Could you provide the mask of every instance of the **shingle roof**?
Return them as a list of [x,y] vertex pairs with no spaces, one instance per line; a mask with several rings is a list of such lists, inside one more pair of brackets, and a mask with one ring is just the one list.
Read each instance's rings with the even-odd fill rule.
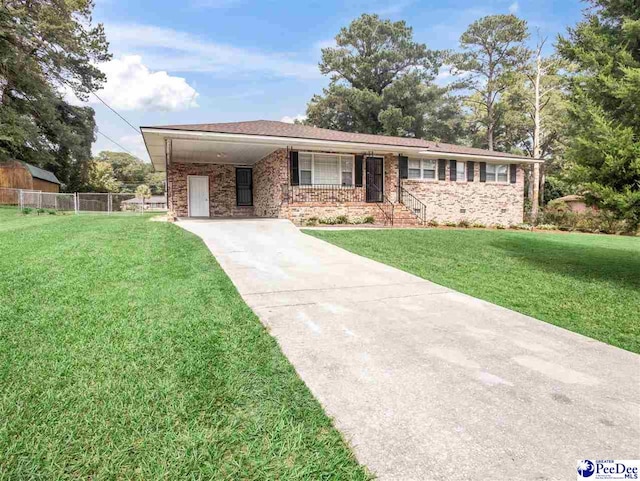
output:
[[61,183],[57,178],[54,173],[43,169],[33,165],[23,162],[23,163],[27,168],[33,177],[42,180],[60,185]]
[[498,157],[521,158],[531,160],[531,158],[502,152],[490,151],[482,149],[443,143],[407,137],[401,137],[345,132],[297,124],[266,120],[223,123],[197,124],[156,126],[145,128],[153,128],[182,131],[193,131],[281,137],[334,141],[420,148],[436,152],[473,155],[489,155]]

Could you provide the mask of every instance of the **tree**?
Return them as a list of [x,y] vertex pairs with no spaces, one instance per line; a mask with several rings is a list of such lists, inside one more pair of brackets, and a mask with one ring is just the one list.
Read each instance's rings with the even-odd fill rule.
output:
[[470,25],[460,38],[460,47],[462,51],[449,55],[449,61],[452,65],[452,73],[463,78],[458,86],[469,90],[472,94],[466,101],[474,105],[471,120],[483,127],[486,139],[482,146],[494,151],[495,143],[495,135],[499,125],[500,118],[505,109],[500,104],[501,96],[513,80],[512,73],[526,62],[528,51],[522,44],[528,37],[526,21],[520,19],[513,15],[494,15],[481,18]]
[[137,187],[135,191],[136,197],[143,200],[147,199],[151,197],[151,191],[149,187],[149,186],[142,184]]
[[567,160],[573,164],[573,178],[580,186],[589,202],[612,213],[617,219],[624,220],[629,232],[636,232],[640,223],[640,110],[637,105],[640,94],[640,10],[635,1],[607,0],[589,0],[592,8],[586,11],[584,19],[574,28],[569,29],[567,36],[559,39],[558,48],[561,55],[576,66],[576,72],[570,76],[570,128],[571,138],[566,154]]
[[[413,40],[413,30],[403,21],[393,22],[381,19],[376,15],[364,14],[338,33],[336,37],[336,47],[322,48],[322,60],[319,66],[322,73],[331,76],[330,85],[324,89],[322,95],[314,95],[307,107],[307,124],[343,131],[416,137],[445,136],[440,140],[452,140],[461,130],[455,119],[460,117],[460,110],[456,98],[447,96],[447,89],[432,84],[441,65],[442,55]],[[434,120],[443,118],[441,124]]]
[[[565,82],[562,73],[569,68],[569,64],[557,55],[543,56],[543,49],[547,38],[539,38],[536,48],[532,51],[529,61],[517,72],[512,75],[514,80],[504,93],[505,101],[509,107],[508,124],[511,132],[518,134],[519,148],[536,159],[545,159],[545,165],[556,162],[566,128],[567,100],[564,86]],[[531,217],[536,220],[541,198],[540,193],[541,187],[544,183],[544,175],[541,176],[540,164],[534,164],[529,174],[528,197],[531,202]]]
[[120,192],[120,184],[115,178],[112,166],[107,162],[98,161],[92,163],[89,171],[88,182],[89,190],[96,192]]
[[112,166],[115,179],[120,183],[123,192],[134,192],[137,186],[148,181],[148,175],[153,173],[153,168],[150,163],[146,163],[130,154],[123,152],[101,151],[96,157],[95,161],[102,162],[106,162]]
[[156,195],[165,193],[165,188],[166,174],[163,172],[150,172],[146,174],[144,182],[149,186],[152,193]]
[[94,64],[110,59],[102,25],[91,27],[91,11],[94,4],[89,0],[77,0],[72,2],[61,0],[5,0],[0,9],[0,160],[15,159],[23,160],[51,169],[67,184],[86,181],[89,170],[86,165],[90,160],[90,145],[94,138],[94,114],[91,108],[70,106],[63,98],[63,91],[71,90],[80,98],[86,98],[90,91],[100,88],[105,77]]

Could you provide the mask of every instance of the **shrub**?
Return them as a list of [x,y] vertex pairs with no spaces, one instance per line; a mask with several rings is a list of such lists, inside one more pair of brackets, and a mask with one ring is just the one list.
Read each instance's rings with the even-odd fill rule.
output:
[[364,217],[363,222],[365,224],[373,224],[375,221],[374,217],[370,215]]
[[587,210],[583,212],[573,212],[567,208],[565,203],[550,203],[545,209],[542,217],[544,224],[556,225],[558,229],[564,231],[574,231],[599,233],[600,232],[611,234],[622,232],[625,228],[624,222],[618,220],[609,212],[602,210]]
[[340,215],[335,218],[337,224],[347,224],[349,221],[346,215]]
[[430,227],[438,227],[440,225],[438,221],[436,219],[432,219],[428,221],[427,224]]
[[22,210],[22,214],[27,215],[31,214],[33,211],[33,209],[31,208],[23,208]]
[[556,225],[552,224],[540,224],[536,226],[536,229],[541,230],[558,230],[558,228]]
[[318,223],[319,219],[316,217],[311,217],[307,219],[304,222],[306,226],[316,226]]
[[503,230],[507,228],[504,225],[500,224],[495,224],[495,226],[494,227],[499,230]]
[[445,226],[450,227],[457,227],[457,223],[452,221],[446,221],[444,224]]
[[471,224],[468,220],[464,219],[463,219],[458,222],[457,226],[463,228],[468,228],[472,225]]
[[362,217],[354,217],[350,219],[348,223],[354,225],[366,224],[370,224],[374,223],[375,220],[373,216],[366,216]]
[[50,215],[57,215],[57,211],[53,209],[50,209],[46,212]]
[[474,222],[472,225],[473,228],[486,228],[486,225],[479,222]]
[[40,208],[39,207],[36,211],[39,216],[39,214],[43,214],[45,213],[45,209]]
[[518,224],[513,224],[509,226],[510,229],[519,230],[532,230],[532,226],[530,224],[526,223],[520,223]]
[[343,215],[338,215],[340,216],[332,217],[320,218],[319,221],[320,224],[329,225],[343,224],[347,224],[348,220],[347,216]]

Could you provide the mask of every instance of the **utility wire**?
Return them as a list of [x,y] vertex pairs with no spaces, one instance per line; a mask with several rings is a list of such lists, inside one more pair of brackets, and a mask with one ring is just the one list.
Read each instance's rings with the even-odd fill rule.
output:
[[96,127],[96,129],[97,133],[98,133],[110,141],[124,151],[135,157],[136,157],[132,152],[125,148],[117,142],[102,132]]
[[139,129],[131,124],[131,123],[113,108],[109,105],[99,96],[95,93],[96,92],[91,91],[92,95],[93,95],[108,108],[113,112],[132,128],[136,133],[140,133]]

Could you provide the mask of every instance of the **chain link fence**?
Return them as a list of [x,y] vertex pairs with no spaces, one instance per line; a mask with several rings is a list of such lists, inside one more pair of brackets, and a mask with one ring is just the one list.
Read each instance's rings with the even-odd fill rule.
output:
[[0,188],[0,205],[15,206],[23,210],[43,210],[81,214],[82,213],[103,213],[107,214],[118,213],[142,213],[146,210],[149,210],[143,199],[136,199],[135,193],[54,193],[22,189]]

